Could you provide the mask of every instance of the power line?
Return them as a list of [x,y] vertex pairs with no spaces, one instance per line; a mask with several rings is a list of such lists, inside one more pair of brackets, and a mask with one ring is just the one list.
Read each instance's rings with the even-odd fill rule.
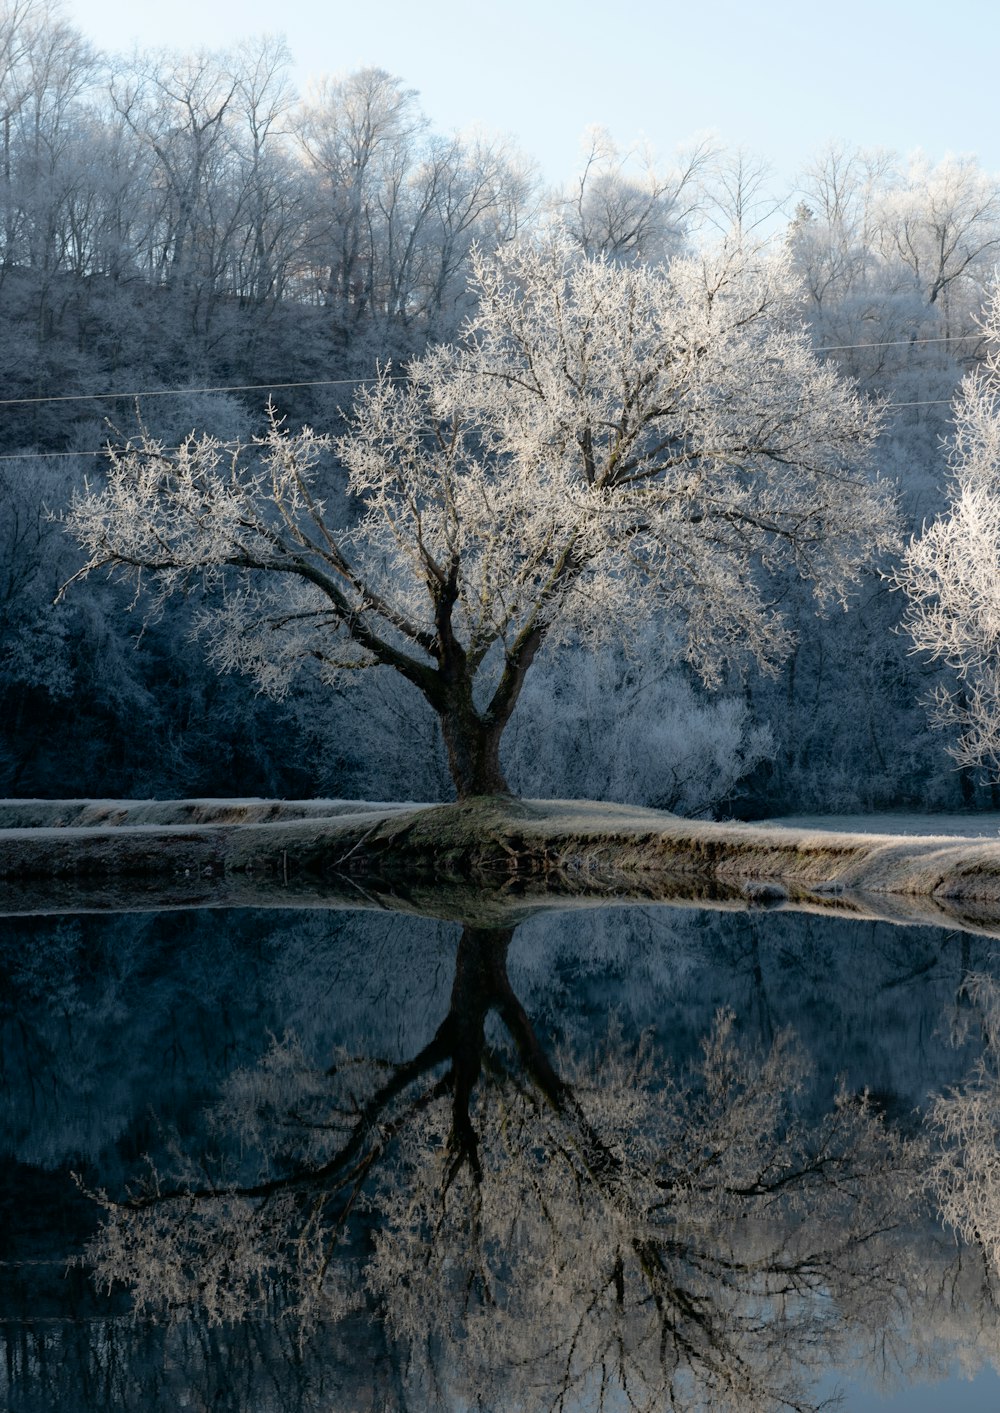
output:
[[987,336],[980,332],[974,334],[939,336],[913,339],[912,338],[837,345],[817,346],[812,349],[813,352],[826,352],[919,345],[974,340],[981,341]]
[[[103,450],[90,450],[86,451],[36,452],[0,453],[0,462],[11,461],[61,459],[77,457],[96,458],[108,454]],[[884,410],[952,405],[953,399],[935,399],[885,403],[881,405]],[[225,444],[230,447],[235,444]]]
[[[376,377],[358,377],[346,379],[267,383],[252,385],[228,385],[154,389],[139,391],[84,393],[69,395],[50,395],[27,398],[0,399],[0,406],[33,405],[51,403],[178,396],[203,393],[241,392],[314,387],[348,386],[379,381]],[[406,375],[392,375],[393,380]]]
[[[354,378],[299,381],[255,384],[150,389],[142,391],[112,392],[63,395],[49,395],[31,398],[0,399],[0,407],[117,399],[134,399],[216,393],[279,390],[315,387],[358,386],[380,381],[376,376],[359,376]],[[847,344],[818,346],[811,351],[818,353],[894,347],[906,347],[982,339],[983,335],[979,333]],[[45,460],[79,457],[95,458],[105,454],[103,450],[83,451],[0,453],[0,461]],[[950,405],[951,399],[934,399],[884,403],[885,410]],[[390,375],[392,380],[405,380],[406,375]]]
[[95,458],[107,454],[102,450],[91,450],[87,451],[35,452],[0,453],[0,461],[23,460],[55,459],[76,458],[82,457],[89,458]]
[[[348,378],[278,382],[251,384],[149,389],[137,391],[115,391],[0,399],[0,407],[23,406],[59,403],[180,396],[191,394],[236,393],[243,392],[343,386],[358,386],[379,382],[379,377],[370,375]],[[897,347],[909,347],[974,340],[982,341],[985,336],[981,333],[940,336],[817,346],[810,350],[816,353]],[[389,375],[389,381],[406,380],[407,374]],[[908,403],[899,405],[925,405]]]

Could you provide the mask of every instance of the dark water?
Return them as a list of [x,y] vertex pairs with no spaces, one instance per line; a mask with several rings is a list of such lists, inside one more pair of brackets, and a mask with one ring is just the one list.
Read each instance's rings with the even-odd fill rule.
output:
[[468,928],[385,912],[196,912],[3,920],[0,948],[0,1407],[12,1413],[117,1409],[280,1413],[290,1410],[813,1408],[840,1391],[847,1409],[985,1409],[999,1406],[1000,1100],[998,952],[988,936],[769,913],[654,908],[547,913],[511,929]]

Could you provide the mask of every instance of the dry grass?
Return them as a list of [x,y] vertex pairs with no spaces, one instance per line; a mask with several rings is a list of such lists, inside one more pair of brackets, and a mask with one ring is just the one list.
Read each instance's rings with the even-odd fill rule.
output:
[[778,825],[692,822],[657,811],[593,802],[485,798],[448,806],[332,801],[0,801],[0,911],[20,910],[30,896],[132,897],[138,907],[260,900],[277,886],[286,903],[365,901],[458,917],[514,913],[584,902],[694,900],[721,906],[782,903],[818,910],[954,923],[961,918],[990,931],[1000,916],[1000,839],[802,829]]

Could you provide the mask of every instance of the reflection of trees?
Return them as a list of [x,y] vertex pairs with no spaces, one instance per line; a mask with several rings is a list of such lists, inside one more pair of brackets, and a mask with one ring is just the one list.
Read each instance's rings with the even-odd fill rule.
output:
[[295,1330],[275,1322],[248,1319],[227,1327],[209,1326],[199,1318],[167,1325],[135,1322],[127,1315],[53,1328],[43,1323],[10,1339],[0,1364],[0,1407],[7,1413],[53,1413],[53,1409],[104,1413],[111,1409],[142,1413],[323,1413],[343,1409],[356,1413],[388,1413],[406,1407],[405,1398],[393,1395],[393,1379],[384,1350],[366,1340],[367,1329],[354,1324],[318,1333],[304,1352]]
[[669,1073],[649,1040],[629,1048],[614,1024],[598,1052],[551,1055],[510,985],[506,961],[512,931],[466,928],[459,946],[450,1007],[434,1035],[413,1057],[396,1064],[342,1054],[328,1070],[312,1066],[294,1038],[276,1042],[258,1067],[233,1076],[214,1115],[225,1160],[196,1162],[178,1148],[169,1177],[153,1169],[125,1204],[108,1203],[106,1222],[90,1250],[101,1281],[125,1281],[138,1307],[199,1314],[217,1322],[282,1312],[307,1326],[350,1319],[364,1298],[374,1303],[405,1353],[410,1382],[436,1402],[447,1392],[494,1406],[567,1407],[584,1397],[593,1407],[622,1394],[634,1406],[805,1407],[810,1379],[863,1324],[886,1328],[894,1319],[903,1246],[893,1233],[915,1212],[917,1147],[898,1138],[860,1101],[844,1094],[816,1121],[799,1113],[806,1066],[786,1034],[758,1055],[739,1048],[731,1015],[720,1015],[688,1074]]
[[968,1026],[977,1021],[982,1031],[982,1047],[964,1081],[934,1099],[929,1120],[940,1142],[929,1178],[943,1219],[969,1244],[981,1250],[991,1282],[993,1299],[997,1299],[997,1282],[1000,1277],[1000,983],[990,975],[972,972],[965,980],[962,997],[969,1009],[958,1015]]

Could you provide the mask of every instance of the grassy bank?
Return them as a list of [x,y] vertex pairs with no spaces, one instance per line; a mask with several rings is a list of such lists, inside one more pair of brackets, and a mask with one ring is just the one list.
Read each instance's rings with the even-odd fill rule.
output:
[[934,835],[853,832],[759,824],[693,822],[654,810],[578,801],[523,801],[490,798],[449,805],[317,801],[205,800],[173,801],[0,801],[0,912],[83,905],[154,906],[272,902],[305,903],[366,902],[462,916],[589,901],[700,899],[718,904],[790,904],[831,911],[866,912],[924,921],[966,920],[991,927],[1000,917],[1000,840]]

